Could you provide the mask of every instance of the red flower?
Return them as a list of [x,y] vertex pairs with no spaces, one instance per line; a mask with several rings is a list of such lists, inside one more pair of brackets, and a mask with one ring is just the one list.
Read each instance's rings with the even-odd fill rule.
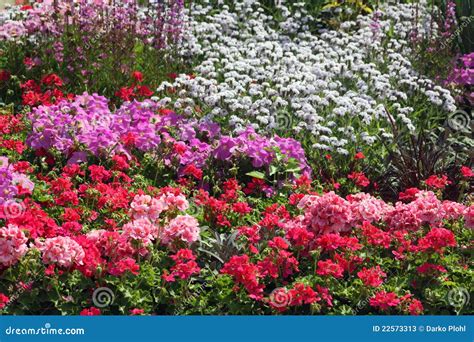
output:
[[418,299],[413,299],[409,305],[408,310],[411,315],[419,315],[423,313],[424,309],[422,304],[421,301],[417,300]]
[[316,273],[319,275],[328,276],[332,276],[336,278],[342,278],[344,269],[338,264],[333,262],[333,261],[329,259],[327,260],[319,260],[317,264],[317,269]]
[[439,272],[442,273],[446,273],[447,271],[443,266],[429,263],[426,262],[417,268],[417,272],[423,274],[435,274]]
[[363,235],[367,238],[368,243],[377,246],[381,246],[385,248],[389,248],[392,240],[390,234],[380,229],[379,229],[368,222],[364,220],[362,227],[361,227]]
[[352,172],[352,173],[348,175],[348,178],[353,180],[355,184],[359,187],[367,187],[370,183],[369,179],[367,178],[363,172]]
[[361,152],[357,152],[359,153],[356,153],[354,157],[356,160],[363,159],[365,158],[365,155]]
[[130,168],[130,166],[127,161],[127,159],[125,156],[119,155],[114,155],[114,157],[112,159],[114,166],[113,165],[114,170],[126,170]]
[[196,262],[195,263],[196,258],[193,253],[190,249],[180,249],[177,253],[171,256],[175,263],[175,264],[171,269],[171,273],[169,273],[165,270],[162,277],[166,281],[170,282],[174,282],[178,278],[183,279],[187,279],[194,274],[198,274],[200,271],[200,269]]
[[470,168],[466,166],[462,166],[460,170],[463,177],[468,178],[474,177],[474,173],[471,168]]
[[291,241],[295,246],[300,247],[306,247],[312,242],[314,237],[314,233],[310,232],[306,228],[297,226],[292,228],[288,230],[286,235],[287,239]]
[[47,75],[42,78],[41,82],[46,85],[51,86],[61,87],[63,84],[63,82],[59,76],[53,73]]
[[221,270],[221,273],[231,275],[235,280],[239,284],[243,285],[249,293],[251,298],[260,300],[264,297],[262,296],[264,285],[259,283],[259,268],[255,264],[251,263],[247,255],[233,255],[230,259],[224,266]]
[[40,86],[33,80],[29,80],[24,83],[22,83],[20,84],[20,88],[24,90],[30,90],[36,92],[40,92],[41,90]]
[[296,206],[305,195],[305,194],[294,193],[290,195],[289,200],[289,204],[295,206]]
[[10,74],[11,76],[10,72],[9,72],[5,70],[0,70],[0,81],[5,82],[9,80],[10,78]]
[[417,248],[422,251],[426,251],[432,248],[436,252],[442,251],[443,247],[453,247],[457,245],[454,233],[450,230],[443,228],[432,228],[427,234],[427,235],[419,239]]
[[34,106],[37,104],[42,102],[42,97],[41,93],[37,93],[33,91],[28,91],[22,94],[22,101],[23,105],[30,106]]
[[388,293],[382,290],[383,291],[380,291],[373,297],[369,300],[370,305],[373,307],[379,308],[381,310],[387,310],[391,307],[396,307],[399,303],[400,305],[400,300],[396,294],[392,292]]
[[115,97],[116,96],[120,98],[124,101],[129,101],[135,97],[134,90],[134,88],[132,87],[121,87],[120,90],[115,93]]
[[383,283],[383,278],[387,277],[386,276],[386,273],[381,270],[380,265],[375,267],[367,269],[365,266],[361,271],[360,270],[357,274],[357,275],[363,282],[366,286],[378,287],[379,286]]
[[132,71],[132,78],[136,80],[136,81],[140,83],[143,82],[143,75],[142,73],[138,71],[134,71],[133,73]]
[[279,249],[284,249],[284,250],[288,249],[289,245],[288,244],[283,238],[279,237],[275,237],[267,243],[270,248]]
[[112,173],[104,168],[103,166],[94,165],[90,165],[92,166],[89,166],[90,176],[93,181],[98,182],[102,182],[106,181],[111,177]]
[[85,172],[81,170],[80,166],[77,164],[73,164],[69,165],[66,165],[63,169],[62,177],[73,177],[77,175],[80,176],[84,176],[85,174]]
[[143,97],[149,97],[153,95],[153,91],[150,90],[147,86],[143,85],[142,86],[138,86],[136,87],[138,94],[139,95]]
[[9,297],[2,293],[0,293],[0,310],[4,309],[7,304],[9,303],[10,299]]
[[245,215],[251,212],[252,210],[252,208],[245,202],[237,202],[232,205],[232,210],[237,213],[243,215]]
[[319,301],[322,299],[318,295],[318,293],[313,290],[310,286],[300,283],[296,283],[291,290],[288,291],[288,296],[290,300],[290,305],[295,306],[306,304],[311,304]]
[[82,316],[92,316],[101,315],[101,313],[100,309],[93,307],[89,307],[91,308],[86,308],[81,311],[80,314]]
[[259,234],[259,228],[256,224],[252,226],[242,226],[238,228],[238,232],[239,236],[245,236],[251,244],[252,243],[257,243],[261,238]]
[[127,133],[121,136],[121,140],[124,144],[125,146],[129,147],[133,147],[136,145],[137,139],[136,135],[134,133],[130,132]]
[[449,181],[447,176],[445,175],[440,176],[442,177],[435,176],[437,175],[432,175],[426,180],[425,181],[426,185],[430,187],[439,189],[443,189],[449,184],[451,184],[451,181]]
[[400,192],[399,195],[399,199],[403,201],[409,201],[407,202],[413,201],[416,197],[416,195],[421,191],[417,188],[409,188],[404,191],[406,192]]
[[179,155],[183,155],[187,150],[187,148],[185,144],[181,142],[180,142],[173,144],[173,149],[174,153],[178,154]]
[[182,172],[185,176],[192,176],[197,180],[201,180],[203,175],[203,171],[199,168],[197,168],[194,164],[190,164],[186,166],[185,166]]
[[126,272],[128,271],[134,275],[138,275],[140,267],[139,266],[133,258],[127,257],[110,266],[109,271],[110,274],[116,276],[120,276]]

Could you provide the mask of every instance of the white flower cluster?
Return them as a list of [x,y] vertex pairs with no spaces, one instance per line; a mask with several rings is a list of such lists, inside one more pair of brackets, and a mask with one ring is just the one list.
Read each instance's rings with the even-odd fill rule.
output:
[[264,11],[257,0],[239,0],[234,2],[234,8],[194,5],[188,14],[190,30],[183,52],[202,61],[195,69],[197,75],[194,79],[181,74],[173,83],[162,83],[158,89],[159,93],[171,87],[178,90],[179,99],[176,105],[183,108],[197,104],[208,109],[207,119],[228,122],[235,131],[239,131],[249,124],[259,131],[280,131],[287,135],[300,134],[311,138],[314,148],[347,154],[350,146],[358,148],[373,144],[378,138],[390,139],[389,121],[387,110],[399,121],[411,130],[415,129],[411,116],[418,101],[422,98],[434,108],[448,112],[455,111],[455,102],[449,91],[438,86],[415,71],[408,57],[413,53],[409,43],[411,33],[426,35],[433,25],[426,6],[403,4],[387,5],[369,16],[359,16],[356,21],[344,22],[338,30],[321,30],[315,34],[309,31],[308,24],[311,19],[299,4],[291,4],[297,11],[291,14],[286,6],[280,4],[280,11],[285,20],[278,23]]

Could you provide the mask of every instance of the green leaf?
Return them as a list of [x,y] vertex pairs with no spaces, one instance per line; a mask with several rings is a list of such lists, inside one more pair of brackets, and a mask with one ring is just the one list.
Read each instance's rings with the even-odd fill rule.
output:
[[265,179],[265,174],[259,171],[251,171],[253,172],[246,173],[246,175],[251,177],[261,179]]

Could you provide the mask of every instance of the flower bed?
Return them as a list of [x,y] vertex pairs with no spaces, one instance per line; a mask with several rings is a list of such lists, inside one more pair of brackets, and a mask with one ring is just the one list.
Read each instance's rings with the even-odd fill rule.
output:
[[[393,161],[389,156],[398,152],[407,166],[407,155],[400,144],[403,136],[429,140],[420,133],[427,121],[446,117],[457,111],[455,99],[467,90],[449,90],[416,70],[410,35],[416,30],[418,39],[432,39],[427,26],[433,15],[427,6],[383,5],[375,12],[340,21],[337,28],[329,27],[316,32],[311,29],[314,18],[303,6],[279,6],[281,16],[267,14],[258,1],[236,2],[232,7],[195,4],[186,9],[180,1],[169,2],[169,7],[142,7],[130,0],[123,9],[102,1],[73,5],[61,2],[11,8],[1,14],[0,96],[6,104],[0,110],[0,311],[6,314],[124,315],[247,314],[362,314],[468,314],[473,312],[469,297],[473,276],[471,256],[474,224],[472,185],[474,173],[461,148],[454,159],[445,158],[426,173],[400,170],[417,185],[393,190],[397,197],[386,196],[376,180],[381,168],[387,178]],[[71,52],[78,39],[87,49],[79,58]],[[470,146],[466,137],[456,137],[456,148]],[[442,85],[458,80],[456,67]],[[111,27],[98,19],[105,13],[111,14]],[[57,42],[64,44],[64,52],[56,45],[54,57],[46,57]],[[465,71],[458,86],[470,86]],[[82,61],[80,66],[65,67],[74,59]],[[109,46],[112,37],[123,51]],[[93,20],[83,14],[91,11],[99,17]],[[96,38],[88,46],[84,40],[88,35]],[[114,59],[117,50],[127,54]],[[101,48],[109,56],[97,56]],[[157,56],[164,57],[157,68]],[[138,28],[128,35],[131,25]],[[180,61],[166,66],[168,60]]]

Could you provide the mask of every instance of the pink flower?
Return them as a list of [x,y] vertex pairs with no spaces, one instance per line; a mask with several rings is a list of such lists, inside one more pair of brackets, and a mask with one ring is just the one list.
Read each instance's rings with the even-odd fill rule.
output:
[[461,203],[454,202],[452,201],[447,201],[447,200],[442,202],[442,210],[444,214],[444,219],[449,219],[456,220],[461,217],[466,209],[466,207]]
[[181,194],[177,195],[169,192],[164,194],[158,199],[165,202],[168,207],[172,208],[176,208],[180,210],[180,211],[184,211],[189,208],[189,203],[184,195]]
[[142,315],[144,314],[144,310],[143,309],[135,308],[130,310],[130,315]]
[[153,241],[158,235],[158,228],[150,222],[150,220],[146,218],[140,218],[135,220],[128,223],[122,227],[123,235],[124,236],[130,239],[136,240],[141,242],[145,246],[151,245]]
[[164,211],[168,209],[168,204],[164,200],[160,199],[153,198],[148,195],[135,195],[134,199],[130,205],[131,209],[131,213],[132,217],[136,219],[143,218],[147,218],[153,222],[158,219],[159,215]]
[[200,231],[197,220],[193,217],[189,215],[179,215],[173,219],[168,225],[164,227],[163,233],[162,240],[164,244],[169,244],[175,240],[179,239],[186,242],[190,244],[198,240]]
[[28,249],[26,243],[28,240],[22,230],[15,225],[9,224],[8,226],[0,228],[0,265],[7,267],[13,265],[19,261],[19,259],[25,255]]
[[346,231],[350,230],[353,219],[350,203],[337,195],[333,192],[329,192],[319,197],[315,196],[305,196],[297,207],[306,207],[305,214],[305,223],[309,225],[317,234]]
[[76,241],[69,237],[61,236],[51,238],[47,238],[44,242],[38,241],[36,243],[37,248],[42,252],[42,259],[45,264],[56,264],[62,267],[70,267],[74,265],[82,265],[85,257],[85,253],[82,247]]
[[474,205],[472,205],[465,209],[464,215],[465,225],[467,228],[474,229]]
[[443,206],[440,200],[436,196],[433,192],[429,191],[421,191],[416,194],[416,199],[407,205],[411,208],[411,209],[422,222],[422,223],[426,223],[433,224],[441,221],[444,216]]
[[350,203],[351,208],[354,220],[354,224],[361,224],[364,220],[372,223],[381,220],[384,216],[391,208],[390,206],[386,204],[383,200],[378,199],[366,193],[360,193],[356,194],[347,196],[347,199]]
[[413,209],[409,204],[405,204],[401,202],[397,202],[394,208],[387,213],[386,218],[386,222],[389,229],[394,230],[409,230],[414,231],[418,230],[421,226],[422,222],[420,218],[416,214],[416,213]]

